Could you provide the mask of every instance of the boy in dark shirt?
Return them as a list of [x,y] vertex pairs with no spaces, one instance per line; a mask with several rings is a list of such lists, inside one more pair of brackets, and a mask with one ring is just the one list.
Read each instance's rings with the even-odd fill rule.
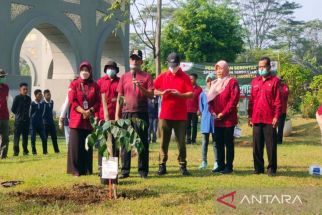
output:
[[51,101],[51,94],[49,90],[47,89],[48,90],[44,90],[44,100],[43,102],[44,106],[43,121],[45,130],[45,134],[47,141],[48,139],[48,134],[50,134],[52,141],[55,153],[60,153],[57,141],[57,134],[56,129],[53,118],[53,111],[54,103],[52,99]]
[[19,95],[17,95],[14,99],[11,110],[15,115],[14,132],[14,156],[18,156],[19,154],[19,142],[21,134],[22,136],[23,155],[28,155],[29,152],[27,148],[28,144],[28,138],[30,122],[29,112],[30,108],[31,98],[27,95],[28,93],[28,84],[26,83],[21,83],[19,87]]
[[41,103],[42,97],[42,91],[38,89],[34,91],[35,99],[36,100],[31,103],[30,113],[31,123],[31,139],[32,151],[33,155],[37,154],[36,146],[35,141],[36,143],[36,134],[38,133],[42,141],[43,153],[45,156],[48,152],[47,151],[47,140],[45,134],[45,130],[43,122],[44,107],[44,103],[42,101]]

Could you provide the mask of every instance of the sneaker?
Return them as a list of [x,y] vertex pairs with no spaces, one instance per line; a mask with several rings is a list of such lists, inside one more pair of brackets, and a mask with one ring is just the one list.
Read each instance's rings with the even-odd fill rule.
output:
[[191,175],[187,169],[186,166],[181,166],[180,169],[180,171],[183,176],[187,176]]
[[224,170],[219,173],[225,174],[229,174],[233,173],[233,169],[227,168],[224,169]]
[[216,170],[218,167],[218,165],[216,161],[214,163],[213,170]]
[[273,177],[276,176],[276,172],[271,170],[267,170],[269,171],[267,173],[269,177]]
[[218,167],[217,168],[212,170],[213,173],[219,173],[223,171],[225,169]]
[[201,166],[200,164],[199,169],[203,170],[207,168],[207,161],[202,161]]
[[160,165],[159,166],[159,170],[157,174],[160,176],[161,175],[165,175],[167,173],[166,169],[166,165],[162,164]]
[[140,177],[144,179],[147,179],[148,177],[148,173],[142,172],[144,173],[140,173]]
[[256,175],[263,174],[264,174],[264,171],[254,170],[253,174],[258,174]]

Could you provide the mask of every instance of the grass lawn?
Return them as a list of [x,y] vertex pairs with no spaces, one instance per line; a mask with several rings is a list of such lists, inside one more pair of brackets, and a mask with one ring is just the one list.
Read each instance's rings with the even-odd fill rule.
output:
[[[0,186],[0,214],[200,214],[282,214],[322,214],[322,177],[313,177],[308,174],[308,167],[312,164],[322,165],[322,146],[320,142],[320,132],[315,120],[309,120],[297,118],[292,121],[293,127],[293,132],[291,136],[285,139],[285,144],[278,146],[278,174],[275,178],[265,175],[252,175],[253,166],[251,142],[251,130],[243,121],[242,126],[244,136],[236,141],[236,145],[234,166],[235,172],[230,175],[212,175],[211,170],[214,159],[210,145],[208,152],[208,161],[210,165],[206,171],[197,170],[201,160],[201,148],[200,144],[187,147],[188,168],[193,176],[185,177],[180,176],[177,161],[177,152],[176,145],[172,143],[169,151],[168,174],[159,178],[156,174],[158,167],[158,144],[152,144],[150,150],[150,177],[146,180],[139,178],[137,171],[137,157],[132,160],[132,173],[130,178],[119,181],[118,192],[121,197],[116,200],[108,200],[106,187],[101,186],[97,174],[97,152],[94,153],[94,168],[95,172],[92,176],[74,177],[66,174],[66,155],[67,149],[63,140],[59,141],[62,153],[55,155],[49,140],[49,155],[28,156],[12,157],[12,142],[10,142],[9,158],[0,162],[0,182],[11,180],[20,180],[24,182],[14,187],[6,188]],[[259,203],[241,202],[245,195],[249,196],[254,195],[277,195],[279,199],[268,203],[263,201]],[[224,200],[235,205],[236,209],[230,208],[216,201],[217,197],[236,191],[233,202],[229,198]],[[281,203],[282,195],[289,195],[294,199],[297,195],[301,199],[292,203]],[[41,152],[41,145],[37,144],[38,152]]]

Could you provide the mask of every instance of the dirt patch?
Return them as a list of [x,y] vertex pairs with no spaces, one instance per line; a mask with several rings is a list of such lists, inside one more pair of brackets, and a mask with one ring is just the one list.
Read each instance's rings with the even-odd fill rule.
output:
[[[18,198],[23,201],[28,200],[33,200],[45,205],[55,203],[62,204],[66,201],[72,202],[79,205],[86,204],[96,204],[102,202],[109,201],[107,187],[97,186],[86,184],[76,184],[69,188],[67,187],[55,188],[41,188],[36,190],[32,190],[21,192],[16,192],[10,193],[10,195]],[[147,189],[142,190],[131,190],[123,191],[118,193],[118,200],[143,198],[146,197],[157,196],[158,194],[154,192]]]

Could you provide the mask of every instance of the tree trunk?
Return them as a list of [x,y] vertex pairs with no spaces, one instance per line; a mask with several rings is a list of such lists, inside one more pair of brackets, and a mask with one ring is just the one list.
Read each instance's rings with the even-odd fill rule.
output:
[[161,70],[160,46],[161,40],[161,16],[162,4],[162,0],[158,0],[157,3],[157,15],[156,20],[157,18],[156,30],[155,47],[155,53],[156,59],[155,57],[156,73],[156,77],[160,74]]

